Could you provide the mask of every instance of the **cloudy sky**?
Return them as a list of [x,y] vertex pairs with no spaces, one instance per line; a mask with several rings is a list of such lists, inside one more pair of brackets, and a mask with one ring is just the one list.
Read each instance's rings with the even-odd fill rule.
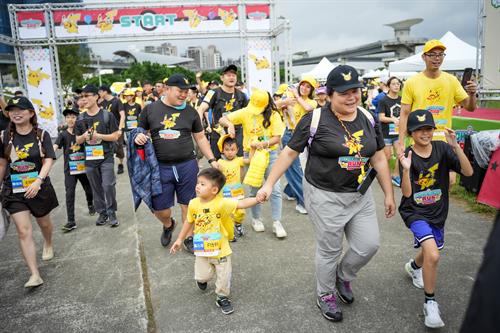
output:
[[[411,37],[439,38],[449,30],[456,34],[460,38],[472,45],[476,45],[478,0],[276,0],[277,13],[289,19],[292,25],[292,32],[293,52],[308,50],[310,55],[317,55],[360,45],[380,40],[393,38],[393,29],[383,25],[410,18],[423,18],[423,22],[413,27],[411,33]],[[206,46],[210,44],[216,45],[221,51],[223,58],[239,58],[239,40],[227,39],[216,39],[214,40],[200,40],[174,41],[173,44],[178,46],[181,53],[190,45],[197,45]],[[94,48],[95,52],[106,58],[110,58],[113,51],[125,48],[122,43],[118,44],[99,45]],[[140,49],[145,45],[150,43],[137,43],[136,47]]]

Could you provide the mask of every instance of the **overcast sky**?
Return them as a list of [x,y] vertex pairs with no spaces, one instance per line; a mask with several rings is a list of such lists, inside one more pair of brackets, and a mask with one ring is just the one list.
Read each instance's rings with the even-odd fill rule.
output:
[[[393,38],[393,29],[383,25],[398,21],[413,18],[423,18],[423,22],[413,27],[411,31],[411,37],[439,38],[449,30],[466,42],[475,46],[477,45],[477,24],[478,0],[276,0],[277,16],[281,15],[289,19],[292,25],[292,46],[293,52],[308,50],[310,55],[322,54],[380,40]],[[239,58],[239,40],[227,39],[215,39],[213,40],[200,40],[172,41],[182,53],[189,45],[197,45],[206,46],[210,44],[216,45],[221,51],[223,58]],[[114,50],[127,48],[122,43],[116,44],[99,45],[92,49],[105,58],[110,58]],[[139,49],[155,43],[136,43]]]

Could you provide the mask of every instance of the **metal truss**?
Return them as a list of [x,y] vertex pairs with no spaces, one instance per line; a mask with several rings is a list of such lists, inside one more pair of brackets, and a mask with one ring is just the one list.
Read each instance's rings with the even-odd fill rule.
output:
[[485,20],[486,16],[484,0],[478,0],[478,16],[477,23],[478,21],[477,32],[477,45],[478,45],[476,53],[476,79],[479,83],[479,105],[483,106],[484,100],[483,101],[484,95],[480,92],[484,90],[483,75],[482,70],[484,67],[484,48],[485,50],[484,40]]

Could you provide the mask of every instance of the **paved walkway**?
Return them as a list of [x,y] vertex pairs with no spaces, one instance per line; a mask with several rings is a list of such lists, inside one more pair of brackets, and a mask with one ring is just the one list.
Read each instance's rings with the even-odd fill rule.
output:
[[[360,273],[353,285],[356,299],[353,305],[343,307],[344,322],[332,323],[324,320],[315,304],[314,243],[310,220],[294,211],[295,203],[284,201],[282,221],[290,236],[284,240],[277,240],[272,233],[268,218],[265,223],[267,232],[256,234],[247,226],[247,235],[234,244],[232,298],[236,312],[229,316],[222,315],[215,305],[213,282],[204,293],[196,287],[193,278],[194,257],[183,252],[173,256],[159,244],[161,226],[143,205],[134,215],[127,174],[118,176],[119,228],[95,227],[95,218],[87,215],[81,187],[77,191],[78,230],[64,235],[60,230],[66,219],[61,159],[55,165],[51,175],[61,204],[53,213],[56,258],[49,262],[39,262],[45,285],[30,292],[22,288],[29,275],[20,253],[15,226],[11,227],[7,236],[0,244],[0,332],[152,332],[333,332],[425,332],[422,310],[423,292],[413,287],[402,266],[414,253],[411,236],[398,215],[388,221],[383,218],[382,194],[377,184],[373,185],[381,232],[381,246],[377,255]],[[458,332],[477,269],[482,257],[482,251],[492,222],[479,215],[467,212],[463,204],[452,202],[446,232],[446,246],[440,263],[437,296],[446,326],[439,332]],[[36,248],[41,258],[42,236],[35,225]],[[264,217],[271,218],[267,205],[264,210]],[[174,215],[180,218],[180,212],[177,208]]]

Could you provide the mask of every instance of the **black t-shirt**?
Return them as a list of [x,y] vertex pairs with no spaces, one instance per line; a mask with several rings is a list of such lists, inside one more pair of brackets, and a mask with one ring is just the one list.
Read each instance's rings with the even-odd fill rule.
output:
[[[4,183],[8,188],[12,188],[12,182],[11,175],[24,175],[16,179],[19,183],[24,178],[28,178],[33,181],[39,173],[42,167],[42,160],[39,147],[39,141],[36,132],[33,131],[28,134],[22,135],[16,132],[12,139],[12,147],[10,156],[16,156],[8,165],[4,178]],[[41,143],[44,153],[44,158],[51,158],[55,160],[56,156],[53,148],[51,139],[48,132],[44,132]],[[8,131],[4,131],[6,137],[2,137],[2,144],[0,144],[0,156],[8,160],[9,160],[9,156],[5,156],[5,151],[9,142],[9,135]]]
[[[328,104],[321,109],[319,125],[311,145],[305,171],[305,179],[314,186],[323,190],[333,192],[355,192],[359,184],[357,180],[361,173],[360,166],[369,162],[369,158],[384,147],[384,143],[379,124],[372,125],[371,121],[363,112],[358,110],[356,118],[352,122],[342,121],[352,135],[354,140],[361,144],[362,163],[352,147],[357,143],[351,140],[332,111],[331,111]],[[288,145],[292,149],[298,152],[302,152],[308,143],[313,112],[309,112],[301,118]]]
[[76,136],[74,133],[72,134],[67,130],[63,130],[65,131],[60,132],[55,142],[55,143],[59,148],[63,149],[64,163],[64,173],[70,173],[69,164],[70,159],[72,162],[78,161],[85,161],[85,150],[84,145],[78,145],[76,142]]
[[239,90],[235,89],[234,93],[228,93],[221,89],[223,88],[216,88],[216,89],[208,91],[204,97],[203,102],[208,104],[210,109],[212,109],[212,124],[217,124],[224,114],[238,110],[247,106],[248,102],[245,94]]
[[[383,114],[387,117],[395,117],[399,119],[400,115],[401,105],[401,96],[398,96],[395,100],[386,95],[380,100],[378,105],[379,107],[379,114]],[[394,123],[387,123],[381,122],[382,132],[384,138],[394,138],[398,137],[398,134],[394,134],[395,129],[396,128]],[[390,128],[393,133],[393,134],[390,134]]]
[[0,131],[7,129],[10,123],[10,118],[5,116],[2,110],[0,108]]
[[138,125],[138,121],[139,115],[141,112],[141,106],[135,102],[132,106],[128,103],[124,103],[126,104],[123,104],[123,110],[125,113],[125,127],[126,131],[130,131],[132,129],[137,127]]
[[[94,128],[94,131],[101,134],[111,134],[118,131],[118,123],[112,112],[108,112],[108,121],[106,124],[104,113],[107,110],[101,109],[96,115],[90,116],[87,112],[81,113],[76,123],[75,135],[80,136],[90,128]],[[85,147],[93,147],[98,150],[102,147],[104,159],[89,160],[88,154],[84,165],[94,167],[98,165],[102,162],[111,163],[113,160],[114,147],[115,143],[113,142],[97,140],[92,139],[84,143]]]
[[[412,164],[410,170],[410,178],[412,190],[412,194],[410,198],[402,197],[401,203],[399,207],[399,212],[405,223],[409,227],[411,223],[417,220],[424,220],[435,225],[439,228],[443,228],[448,214],[449,200],[449,171],[461,172],[461,168],[459,160],[456,154],[448,144],[442,141],[432,141],[432,150],[431,155],[427,158],[420,157],[409,146],[405,152],[406,157],[410,150],[412,150]],[[403,174],[402,166],[400,165],[400,174]]]
[[103,100],[99,105],[100,109],[105,109],[113,114],[115,118],[119,123],[120,119],[120,110],[122,110],[122,104],[121,102],[118,98],[114,97],[108,101],[107,100]]
[[168,106],[160,100],[146,106],[139,116],[139,127],[150,131],[156,156],[159,162],[167,164],[176,164],[196,158],[192,137],[192,133],[198,133],[203,131],[203,127],[197,111],[187,104],[184,108],[179,110]]

